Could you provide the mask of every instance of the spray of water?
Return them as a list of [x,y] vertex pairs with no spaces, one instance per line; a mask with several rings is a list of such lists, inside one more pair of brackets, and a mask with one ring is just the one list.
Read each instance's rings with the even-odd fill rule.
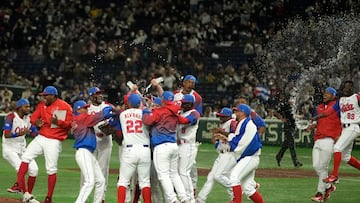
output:
[[322,80],[332,73],[342,71],[347,68],[351,64],[358,63],[359,59],[358,55],[360,38],[360,18],[358,14],[343,14],[334,16],[323,16],[306,20],[298,18],[293,19],[268,42],[264,49],[264,54],[257,57],[257,65],[262,68],[261,77],[266,81],[267,75],[275,73],[282,76],[285,72],[285,78],[277,78],[283,80],[284,84],[290,83],[288,77],[295,77],[294,81],[295,83],[289,93],[295,100],[295,105],[293,109],[294,115],[302,102],[310,97],[307,87],[311,86],[313,80]]

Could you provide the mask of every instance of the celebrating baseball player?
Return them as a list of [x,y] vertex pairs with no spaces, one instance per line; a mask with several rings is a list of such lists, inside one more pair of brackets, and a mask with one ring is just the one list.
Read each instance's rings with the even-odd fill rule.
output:
[[29,168],[29,163],[41,154],[44,154],[46,170],[48,175],[48,191],[44,203],[52,203],[52,198],[57,178],[57,165],[59,156],[62,146],[62,141],[66,139],[71,126],[72,116],[72,109],[69,104],[59,98],[57,89],[53,86],[48,86],[39,94],[44,96],[44,100],[38,104],[30,119],[30,123],[40,128],[39,134],[28,146],[22,157],[22,161],[18,173],[17,182],[24,193],[23,198],[23,202],[28,202],[33,199],[35,200],[33,195],[29,193],[26,187],[24,177]]
[[239,122],[236,128],[235,133],[231,133],[228,137],[223,134],[217,133],[218,139],[230,145],[230,151],[233,151],[237,163],[231,171],[230,176],[230,180],[234,196],[233,202],[238,203],[242,203],[242,195],[243,191],[253,202],[258,203],[263,203],[264,201],[261,195],[250,183],[254,181],[255,171],[259,164],[262,145],[260,137],[258,133],[256,125],[253,122],[250,117],[251,110],[249,106],[245,104],[241,104],[233,109],[235,112],[236,117]]
[[[151,144],[154,146],[153,159],[156,170],[164,192],[166,202],[170,203],[177,202],[177,196],[181,199],[182,202],[189,202],[189,199],[185,191],[185,189],[178,172],[178,146],[176,140],[176,127],[178,123],[185,124],[190,123],[189,119],[183,117],[178,114],[179,106],[174,104],[174,94],[168,90],[162,93],[162,100],[163,106],[154,109],[149,113],[145,113],[143,119],[143,124],[152,126],[151,131]],[[175,193],[174,189],[176,190],[177,194]]]
[[[29,134],[35,137],[38,133],[37,128],[30,123],[30,118],[28,115],[30,112],[30,102],[26,99],[19,99],[17,103],[15,111],[7,115],[5,118],[3,129],[2,144],[2,148],[3,158],[6,159],[18,172],[21,162],[21,157],[25,151],[26,145],[26,141],[25,136]],[[29,174],[27,182],[28,191],[31,195],[35,183],[36,177],[38,173],[38,167],[34,159],[29,164]],[[21,192],[21,187],[20,189],[17,182],[11,187],[6,190],[12,193],[17,193]]]
[[189,197],[190,201],[195,202],[194,190],[192,180],[190,174],[195,161],[196,156],[197,152],[196,139],[196,135],[198,127],[200,115],[198,111],[193,108],[194,103],[195,99],[193,95],[189,94],[185,94],[181,100],[181,104],[182,110],[180,111],[180,115],[187,118],[191,121],[189,124],[178,124],[177,129],[177,142],[179,146],[179,163],[178,167],[179,169],[179,174],[184,185],[186,193]]
[[340,110],[340,117],[342,125],[342,129],[341,134],[339,138],[336,142],[334,148],[334,152],[333,156],[334,158],[333,169],[332,174],[323,180],[324,182],[329,183],[334,183],[338,181],[338,174],[341,161],[342,160],[346,162],[351,166],[359,170],[360,170],[360,162],[356,158],[351,155],[354,140],[360,135],[360,94],[354,93],[354,86],[352,81],[345,81],[343,89],[343,96],[339,99],[338,103]]
[[139,185],[142,192],[142,196],[145,203],[151,203],[150,173],[151,159],[150,142],[149,133],[144,125],[142,120],[143,114],[142,110],[139,108],[141,103],[141,98],[139,94],[131,94],[128,98],[128,104],[129,108],[120,113],[120,125],[123,138],[123,147],[122,156],[120,162],[120,172],[118,184],[118,202],[121,203],[125,202],[127,188],[130,184],[130,181],[136,171],[138,179]]
[[[103,120],[94,126],[96,137],[97,142],[96,149],[94,153],[99,163],[102,172],[103,172],[105,179],[105,191],[106,193],[108,183],[109,169],[110,160],[111,156],[112,148],[112,134],[106,134],[98,128],[103,125],[107,125],[108,120]],[[101,111],[106,107],[112,105],[104,101],[103,100],[103,90],[101,90],[97,87],[92,87],[88,90],[88,94],[90,98],[91,103],[88,109],[88,114],[94,114]],[[105,202],[105,194],[104,192],[103,202]],[[82,183],[82,177],[81,180]]]
[[99,122],[112,116],[112,107],[110,106],[104,107],[102,111],[94,114],[88,114],[88,109],[87,109],[90,105],[83,100],[79,100],[74,103],[73,108],[74,115],[72,125],[72,130],[75,140],[75,142],[73,146],[76,150],[75,158],[78,165],[81,171],[84,181],[77,198],[75,202],[78,203],[82,203],[86,202],[88,197],[95,186],[93,202],[96,203],[100,203],[102,202],[105,190],[105,179],[98,162],[93,153],[96,148],[96,137],[95,132],[93,126]]
[[212,168],[207,177],[207,179],[199,193],[196,199],[197,203],[205,203],[209,194],[212,189],[215,182],[216,181],[223,185],[224,187],[228,188],[228,192],[232,201],[233,198],[233,193],[231,188],[231,184],[229,176],[231,169],[235,166],[236,162],[233,152],[230,152],[230,148],[229,144],[217,139],[216,133],[223,132],[229,132],[227,133],[234,132],[236,127],[237,123],[236,119],[232,118],[233,113],[230,108],[225,107],[218,113],[215,114],[220,120],[220,127],[219,127],[222,131],[216,128],[213,131],[213,135],[214,135],[212,140],[215,144],[215,146],[219,154],[214,163]]
[[311,199],[317,202],[321,202],[325,201],[330,198],[330,194],[337,188],[333,185],[328,183],[324,183],[322,180],[328,176],[328,166],[330,162],[333,151],[334,144],[340,135],[341,131],[340,113],[340,109],[336,105],[337,100],[336,97],[336,90],[331,87],[327,87],[323,94],[323,103],[317,106],[314,116],[316,116],[311,120],[317,120],[317,123],[309,126],[306,129],[308,132],[313,129],[316,128],[314,135],[314,144],[312,152],[312,157],[313,167],[318,175],[319,179],[317,186],[317,192]]

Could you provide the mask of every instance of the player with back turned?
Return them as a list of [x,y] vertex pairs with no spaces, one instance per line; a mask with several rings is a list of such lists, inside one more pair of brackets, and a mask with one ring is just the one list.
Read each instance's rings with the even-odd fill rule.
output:
[[[33,125],[31,125],[29,116],[30,110],[30,102],[26,99],[21,99],[17,101],[16,110],[6,116],[4,121],[2,141],[2,150],[3,156],[18,172],[20,165],[21,161],[21,157],[25,151],[26,145],[26,141],[25,136],[29,134],[35,137],[38,133],[37,128]],[[29,174],[27,182],[28,190],[29,193],[32,194],[32,190],[34,186],[37,174],[38,174],[38,167],[34,159],[29,164]],[[7,191],[13,193],[17,193],[21,192],[21,190],[16,182],[12,187],[8,188]]]
[[28,170],[30,162],[41,154],[44,154],[46,170],[48,175],[48,191],[44,203],[52,203],[52,197],[57,179],[58,159],[62,147],[62,143],[67,137],[71,127],[72,115],[72,109],[70,105],[58,97],[58,90],[53,86],[48,86],[39,94],[44,96],[44,101],[40,102],[31,116],[30,122],[40,128],[39,134],[28,146],[22,157],[22,161],[18,173],[17,182],[24,193],[23,200],[25,202],[35,198],[32,194],[28,193],[25,183],[24,177]]

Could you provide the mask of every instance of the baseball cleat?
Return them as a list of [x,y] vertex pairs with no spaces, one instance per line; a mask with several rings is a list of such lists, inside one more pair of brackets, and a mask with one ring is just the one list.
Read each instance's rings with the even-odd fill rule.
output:
[[336,186],[332,184],[331,185],[329,188],[325,190],[324,201],[330,198],[331,194],[332,193],[336,190]]
[[25,192],[23,196],[23,203],[41,203],[35,199],[33,195],[28,192]]
[[311,200],[317,202],[324,202],[324,195],[322,193],[318,192],[314,195],[316,196],[311,197]]
[[52,198],[47,196],[44,201],[44,203],[52,203]]
[[322,180],[324,181],[322,182],[329,183],[338,183],[338,176],[331,175],[326,178]]
[[277,164],[280,168],[280,164],[281,160],[280,157],[276,156],[275,159],[276,157]]
[[22,191],[20,187],[19,187],[17,183],[13,183],[15,184],[11,187],[7,189],[8,192],[13,193],[20,193]]

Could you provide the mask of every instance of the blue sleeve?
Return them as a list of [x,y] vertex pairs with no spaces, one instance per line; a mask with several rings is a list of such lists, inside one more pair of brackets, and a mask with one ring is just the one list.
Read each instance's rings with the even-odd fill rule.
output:
[[36,136],[38,135],[38,130],[36,126],[32,125],[31,124],[30,130],[30,134],[35,137]]
[[194,108],[200,113],[198,114],[203,115],[203,108],[201,104],[196,107]]
[[340,117],[341,110],[340,107],[339,100],[337,100],[337,101],[334,105],[333,107],[336,112],[337,112],[339,117]]
[[191,114],[187,116],[186,117],[192,125],[197,123],[197,119],[198,121],[197,117],[192,114]]
[[255,124],[257,127],[258,128],[262,127],[266,127],[265,121],[261,118],[262,117],[258,115],[256,116],[252,119]]
[[214,147],[216,148],[214,149],[217,149],[219,145],[220,142],[217,140],[215,143]]

